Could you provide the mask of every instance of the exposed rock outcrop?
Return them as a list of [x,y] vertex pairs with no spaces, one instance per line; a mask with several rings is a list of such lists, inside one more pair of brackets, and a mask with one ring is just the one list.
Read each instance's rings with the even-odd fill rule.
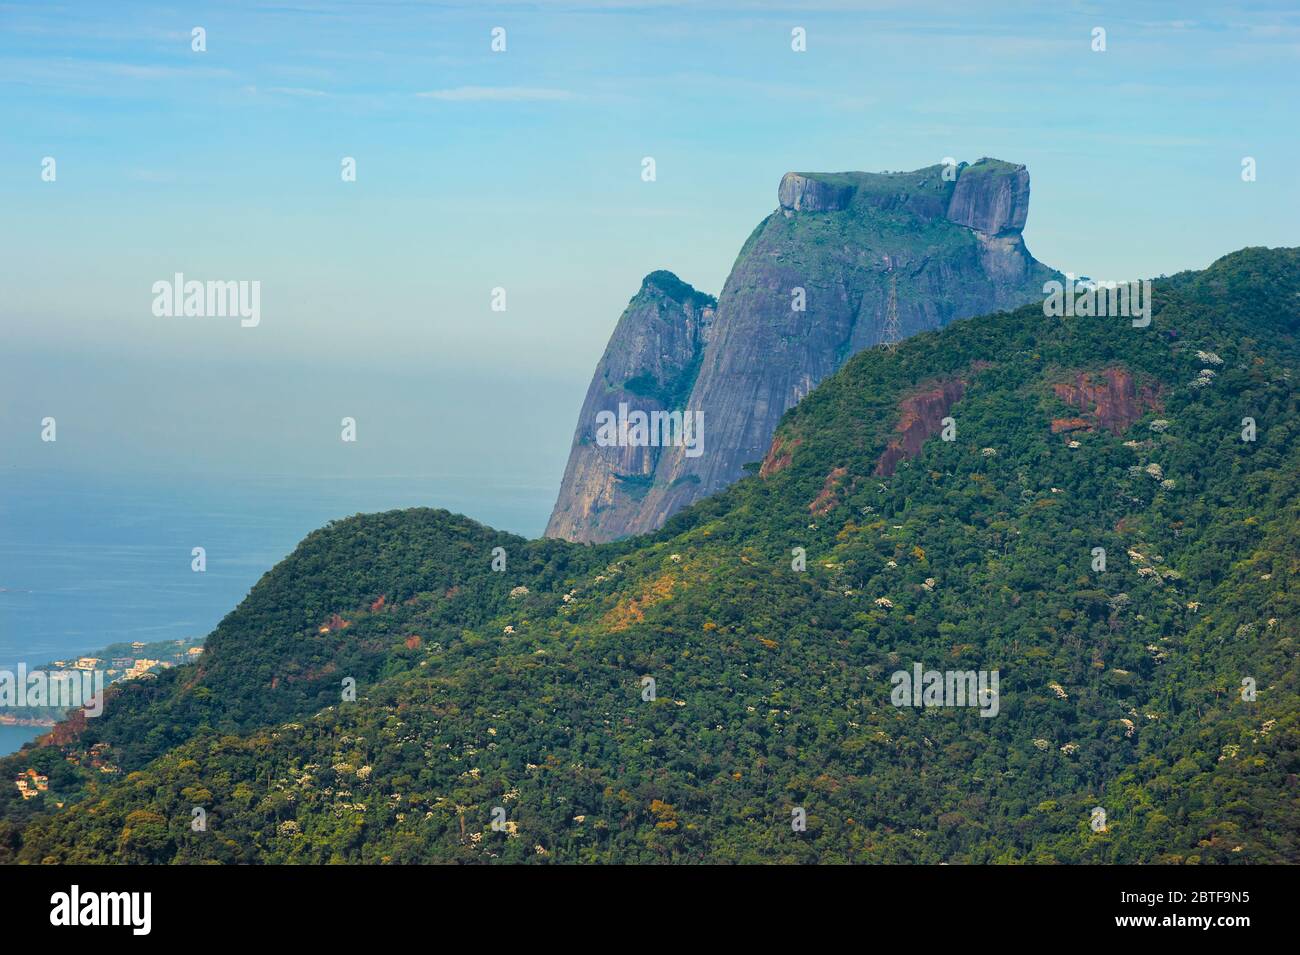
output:
[[760,476],[766,478],[782,470],[790,464],[792,460],[793,453],[802,442],[798,437],[789,439],[778,434],[774,438],[771,446],[760,467]]
[[[692,457],[680,447],[593,449],[596,404],[612,410],[618,396],[610,391],[641,373],[650,351],[637,328],[645,318],[636,298],[615,331],[582,410],[564,483],[546,534],[584,541],[602,541],[657,529],[673,512],[736,481],[747,463],[763,460],[781,416],[856,352],[882,343],[891,284],[896,287],[900,338],[940,327],[955,319],[1022,305],[1041,297],[1044,282],[1058,275],[1031,257],[1020,234],[1027,211],[1029,183],[1025,167],[988,159],[957,168],[955,182],[940,165],[905,173],[788,173],[778,188],[779,208],[758,226],[740,252],[709,321],[702,305],[661,309],[655,321],[678,320],[684,327],[675,334],[662,328],[664,339],[677,343],[667,364],[645,372],[649,379],[690,382],[687,388],[653,389],[649,395],[621,391],[631,406],[647,410],[678,409],[703,414],[703,453]],[[623,347],[637,349],[638,358],[623,360]]]
[[855,190],[850,184],[837,184],[791,172],[784,175],[777,190],[780,207],[788,213],[799,211],[834,211],[847,208]]
[[950,379],[904,399],[900,406],[900,419],[895,428],[896,436],[889,442],[876,464],[875,475],[892,476],[900,461],[912,458],[919,454],[926,440],[941,430],[942,421],[965,392],[966,382],[960,379]]
[[841,466],[833,469],[827,476],[820,492],[808,506],[813,516],[823,516],[834,508],[838,502],[838,491],[843,480],[849,472],[846,467]]
[[1052,422],[1052,430],[1055,434],[1103,427],[1116,435],[1123,433],[1149,410],[1160,410],[1163,406],[1161,392],[1156,386],[1146,385],[1139,387],[1132,373],[1124,367],[1110,367],[1095,371],[1075,373],[1069,381],[1053,383],[1053,391],[1058,398],[1086,413],[1083,417],[1057,419]]
[[984,158],[979,162],[962,170],[948,206],[947,215],[949,220],[989,236],[999,236],[1022,231],[1028,215],[1029,187],[1029,175],[1026,167]]
[[1056,434],[1067,433],[1080,430],[1092,430],[1092,423],[1086,419],[1078,417],[1053,419],[1050,426],[1052,433]]

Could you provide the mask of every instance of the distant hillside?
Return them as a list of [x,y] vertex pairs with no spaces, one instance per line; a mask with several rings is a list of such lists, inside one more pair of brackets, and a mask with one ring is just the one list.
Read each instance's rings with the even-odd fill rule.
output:
[[[78,660],[83,662],[82,670],[101,671],[105,685],[125,680],[156,678],[156,669],[194,661],[201,650],[202,638],[189,638],[159,641],[118,642],[82,657],[50,662],[34,668],[32,672],[66,671],[78,667]],[[68,715],[68,708],[56,706],[6,705],[0,712],[0,724],[53,726]]]
[[[1300,250],[1245,249],[1202,271],[1155,282],[1154,319],[1143,329],[1122,318],[1045,319],[1041,303],[915,335],[896,351],[862,350],[782,418],[758,472],[685,510],[651,535],[594,547],[505,535],[442,511],[416,510],[350,518],[309,535],[209,637],[201,662],[115,689],[103,718],[61,725],[56,744],[0,761],[0,856],[27,862],[580,862],[1251,863],[1300,861],[1300,666],[1300,432],[1295,385],[1300,369]],[[894,705],[895,675],[925,669],[999,673],[995,716],[976,708]],[[8,781],[30,768],[49,777],[49,792],[24,802]],[[192,829],[193,808],[205,809],[207,830]],[[506,551],[505,571],[491,569],[495,547]],[[347,678],[356,681],[356,701],[340,698]]]

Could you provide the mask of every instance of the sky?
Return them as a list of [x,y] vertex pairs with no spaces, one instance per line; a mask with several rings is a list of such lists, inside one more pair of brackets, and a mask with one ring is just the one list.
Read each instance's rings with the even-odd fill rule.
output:
[[[1295,183],[1300,15],[1293,3],[689,3],[623,2],[445,3],[283,0],[182,3],[0,1],[0,468],[249,475],[447,475],[557,489],[583,394],[615,322],[645,274],[663,268],[716,295],[747,235],[773,208],[784,171],[900,170],[989,155],[1029,166],[1033,195],[1024,239],[1045,264],[1093,277],[1126,279],[1199,268],[1244,245],[1300,245],[1300,204]],[[154,316],[152,284],[181,272],[189,279],[260,281],[260,322]],[[39,440],[44,416],[56,417],[58,442]],[[357,419],[358,441],[340,441],[342,417]],[[493,288],[506,289],[506,311],[491,310]],[[1256,181],[1242,181],[1242,158],[1255,159]],[[656,180],[642,180],[643,157],[655,158]],[[356,160],[355,182],[340,175],[345,156]],[[794,28],[806,30],[806,51],[792,50]],[[1094,28],[1106,30],[1106,51],[1094,51]],[[505,30],[505,51],[491,49],[496,27]],[[206,50],[194,50],[194,27],[203,28]]]

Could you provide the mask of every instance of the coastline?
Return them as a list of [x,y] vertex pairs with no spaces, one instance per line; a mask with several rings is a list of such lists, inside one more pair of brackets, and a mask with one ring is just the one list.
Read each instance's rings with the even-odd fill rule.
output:
[[55,727],[59,721],[51,718],[40,718],[20,717],[4,714],[0,714],[0,726],[45,727]]

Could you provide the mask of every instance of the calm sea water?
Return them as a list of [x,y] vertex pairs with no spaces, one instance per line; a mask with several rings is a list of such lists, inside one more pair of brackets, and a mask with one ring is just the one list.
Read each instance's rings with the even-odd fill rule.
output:
[[48,728],[42,727],[14,726],[0,725],[0,755],[6,755],[17,751],[27,742],[48,731]]
[[[309,532],[331,520],[353,514],[416,506],[444,507],[490,525],[531,537],[541,534],[556,490],[546,482],[506,484],[475,477],[295,478],[231,478],[104,475],[92,476],[13,470],[0,471],[0,669],[12,669],[21,661],[30,667],[95,651],[113,642],[161,640],[206,635],[242,598],[253,584]],[[13,752],[42,729],[0,726],[0,753]],[[207,572],[191,572],[191,549],[199,545],[207,550]]]

